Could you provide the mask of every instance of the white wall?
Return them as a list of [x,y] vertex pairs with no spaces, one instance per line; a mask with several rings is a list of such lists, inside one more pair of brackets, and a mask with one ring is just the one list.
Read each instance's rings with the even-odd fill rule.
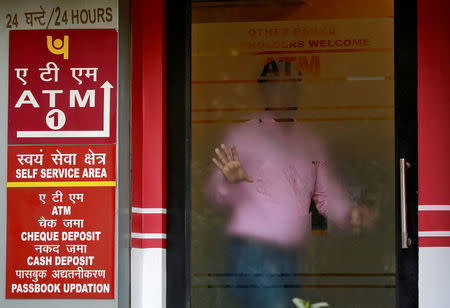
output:
[[450,247],[420,247],[419,251],[419,308],[443,307],[450,307]]

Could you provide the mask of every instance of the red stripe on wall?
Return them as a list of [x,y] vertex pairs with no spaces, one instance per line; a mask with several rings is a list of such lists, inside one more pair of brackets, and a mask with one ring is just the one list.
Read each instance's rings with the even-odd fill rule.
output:
[[[450,43],[448,36],[450,29],[450,19],[448,15],[450,7],[450,0],[418,0],[418,7],[418,150],[419,178],[419,204],[450,205],[450,187],[448,178],[450,174],[450,103],[450,59],[449,55]],[[419,218],[419,230],[425,231],[430,230],[449,230],[449,217],[447,213],[427,213],[421,212]],[[432,238],[428,237],[419,239],[419,246],[423,247],[450,246],[450,238]]]
[[143,32],[142,34],[143,21],[139,13],[137,1],[133,1],[132,10],[132,89],[131,93],[132,97],[132,114],[131,112],[132,123],[132,203],[137,205],[142,204],[142,124],[143,122],[141,117],[143,107],[142,103],[143,71],[142,63],[143,53]]
[[132,232],[141,233],[166,233],[166,214],[156,213],[132,213]]
[[450,7],[450,0],[423,0],[418,2],[418,111],[419,165],[419,204],[450,204],[450,187],[448,178],[450,173],[450,120],[450,86],[450,59],[449,55],[450,45],[449,35],[450,27],[450,19],[448,15]]
[[132,238],[131,243],[132,247],[135,248],[161,248],[165,249],[167,247],[166,243],[166,239],[142,239]]
[[450,211],[419,211],[419,231],[450,231]]
[[[166,70],[165,57],[166,53],[165,46],[165,1],[156,1],[134,0],[132,6],[132,129],[132,206],[140,208],[166,208]],[[132,231],[140,233],[165,233],[165,215],[145,214],[132,214]],[[132,247],[144,248],[139,240],[132,239]],[[151,242],[155,240],[143,240]],[[149,247],[155,247],[151,243]]]
[[132,86],[132,177],[133,184],[132,191],[132,207],[150,207],[165,208],[166,176],[165,177],[166,146],[165,142],[166,136],[166,106],[165,37],[165,14],[164,1],[141,1],[132,2],[132,55],[133,63]]
[[419,237],[419,247],[450,247],[450,237]]

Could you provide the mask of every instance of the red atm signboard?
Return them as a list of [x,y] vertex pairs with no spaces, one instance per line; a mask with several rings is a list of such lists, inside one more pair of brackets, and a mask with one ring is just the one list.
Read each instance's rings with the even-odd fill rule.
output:
[[90,29],[86,30],[19,30],[10,32],[9,73],[9,123],[8,144],[40,144],[77,143],[114,143],[116,138],[117,62],[117,31],[113,29]]
[[10,32],[9,71],[7,194],[6,298],[114,298],[115,280],[116,160],[117,56],[117,31],[113,29],[85,29],[81,30],[23,30]]

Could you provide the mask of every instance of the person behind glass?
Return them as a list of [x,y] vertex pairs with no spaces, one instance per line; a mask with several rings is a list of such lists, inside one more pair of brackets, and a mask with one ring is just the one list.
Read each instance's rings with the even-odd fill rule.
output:
[[[228,282],[235,297],[247,308],[281,308],[292,307],[291,299],[299,295],[297,289],[289,287],[284,287],[283,276],[298,272],[299,248],[305,245],[311,232],[309,209],[312,199],[320,213],[330,221],[343,228],[350,226],[358,230],[363,226],[373,224],[373,216],[366,207],[352,204],[342,185],[331,172],[327,162],[327,154],[321,140],[301,123],[284,119],[277,119],[273,113],[267,110],[279,109],[280,105],[293,106],[289,102],[295,102],[299,83],[294,80],[272,80],[262,83],[262,92],[267,111],[247,122],[237,125],[227,131],[220,145],[215,150],[215,156],[212,160],[216,167],[209,181],[208,192],[213,202],[219,206],[228,209],[230,217],[225,230],[229,238],[229,247],[227,251]],[[245,284],[238,282],[245,276]],[[269,64],[264,67],[263,74],[267,69]]]

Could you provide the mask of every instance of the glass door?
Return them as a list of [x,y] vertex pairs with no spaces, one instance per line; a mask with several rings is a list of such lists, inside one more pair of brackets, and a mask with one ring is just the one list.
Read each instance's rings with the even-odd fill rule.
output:
[[[191,81],[191,108],[187,121],[190,144],[184,157],[188,163],[186,172],[188,185],[184,236],[172,232],[175,246],[177,236],[184,243],[185,303],[191,307],[306,307],[315,303],[317,307],[413,307],[417,301],[417,249],[413,239],[410,249],[400,248],[400,221],[399,158],[406,156],[411,163],[415,156],[399,143],[408,143],[415,136],[400,133],[399,126],[415,119],[410,110],[415,111],[415,103],[405,107],[405,97],[399,96],[399,86],[410,87],[399,76],[411,62],[399,60],[398,51],[412,45],[407,39],[399,40],[398,17],[394,18],[394,5],[400,6],[392,0],[362,2],[358,0],[334,1],[297,1],[193,1],[191,9]],[[408,225],[413,238],[416,223],[411,218]],[[409,214],[413,216],[417,208],[412,207]],[[169,290],[172,276],[169,268]]]

